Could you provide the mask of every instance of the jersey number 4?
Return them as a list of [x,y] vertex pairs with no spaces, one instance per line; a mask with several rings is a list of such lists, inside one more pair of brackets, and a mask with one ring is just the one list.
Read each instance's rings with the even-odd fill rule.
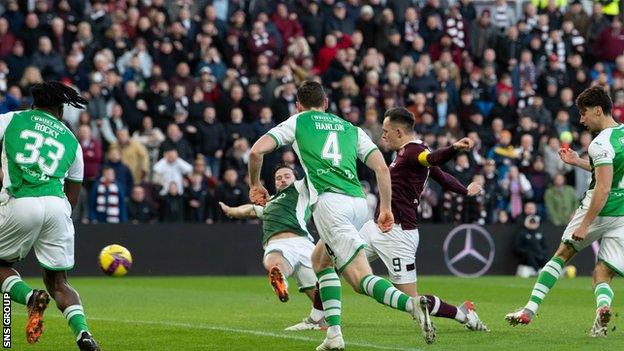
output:
[[[55,172],[59,165],[59,162],[65,154],[65,147],[55,139],[49,137],[45,137],[41,134],[30,130],[23,130],[20,134],[20,138],[26,141],[24,148],[25,153],[17,152],[15,158],[18,163],[25,164],[31,164],[37,162],[41,170],[44,174],[51,175]],[[47,155],[41,155],[40,150],[44,144],[50,147]]]
[[322,152],[322,159],[328,159],[332,160],[333,166],[338,167],[342,158],[342,154],[341,154],[338,140],[338,136],[336,132],[329,132],[329,133],[323,147]]

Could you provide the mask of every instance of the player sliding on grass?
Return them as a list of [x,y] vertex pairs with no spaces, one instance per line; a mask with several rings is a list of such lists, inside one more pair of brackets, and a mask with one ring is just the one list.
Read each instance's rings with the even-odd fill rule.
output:
[[312,269],[311,256],[314,246],[305,225],[309,217],[309,195],[304,180],[296,180],[294,170],[285,164],[280,164],[275,169],[274,176],[277,193],[269,199],[265,206],[252,205],[250,204],[232,208],[221,202],[219,204],[226,215],[233,218],[259,218],[263,220],[264,267],[269,271],[269,280],[280,301],[285,302],[289,299],[287,278],[293,274],[296,278],[300,291],[305,292],[314,304],[309,316],[301,322],[286,329],[292,331],[318,329],[326,326],[321,300],[315,298],[316,275]]
[[530,323],[549,290],[553,288],[561,274],[564,266],[574,255],[597,240],[601,240],[598,258],[593,274],[593,284],[597,307],[595,321],[590,333],[592,337],[606,336],[608,323],[611,316],[611,305],[613,294],[610,284],[615,274],[624,275],[624,128],[611,117],[612,102],[608,94],[599,87],[594,87],[586,90],[579,95],[576,102],[581,116],[581,122],[591,133],[599,133],[588,148],[590,161],[582,160],[575,151],[567,149],[560,149],[559,153],[562,160],[567,163],[584,169],[592,173],[591,183],[579,207],[564,232],[561,244],[550,261],[542,269],[528,301],[524,308],[506,316],[506,320],[512,325]]
[[390,231],[394,222],[391,207],[391,189],[389,172],[381,153],[370,139],[361,129],[338,117],[325,112],[329,102],[322,87],[318,82],[306,81],[298,88],[296,105],[299,112],[268,132],[252,146],[249,162],[249,171],[251,184],[250,197],[253,203],[264,204],[270,196],[260,182],[260,171],[264,154],[274,151],[279,146],[292,144],[305,170],[314,220],[321,238],[325,245],[317,244],[313,253],[312,261],[319,283],[326,321],[329,325],[326,338],[316,350],[342,350],[345,346],[341,330],[341,284],[334,265],[356,292],[365,294],[390,307],[407,312],[418,321],[428,342],[434,342],[435,332],[428,314],[426,299],[413,298],[396,289],[388,280],[373,275],[363,250],[367,246],[357,233],[365,221],[368,210],[362,187],[357,177],[356,162],[358,158],[375,172],[380,192],[380,211],[377,223],[383,232]]
[[[28,316],[26,331],[27,341],[34,344],[43,333],[43,314],[49,302],[50,295],[55,301],[73,332],[80,350],[100,350],[90,333],[78,294],[68,283],[66,271],[74,266],[74,227],[70,217],[72,208],[77,203],[83,178],[83,161],[81,147],[74,135],[61,121],[64,104],[69,104],[77,108],[84,108],[88,102],[71,88],[59,82],[52,81],[34,85],[31,90],[34,101],[32,110],[11,112],[0,115],[0,137],[3,141],[2,157],[3,189],[0,195],[0,279],[2,293],[9,293],[13,301],[27,306]],[[14,263],[23,259],[33,247],[40,265],[43,269],[43,277],[47,290],[32,290],[12,267]]]
[[[388,143],[391,149],[397,151],[397,156],[390,166],[390,172],[392,184],[392,207],[395,223],[390,232],[382,233],[371,219],[361,230],[360,235],[368,245],[366,252],[370,259],[381,258],[388,270],[390,279],[396,288],[411,296],[417,297],[416,274],[416,264],[415,259],[419,241],[419,232],[417,228],[419,199],[430,176],[446,189],[462,195],[474,196],[483,191],[478,183],[470,183],[467,189],[455,178],[438,167],[452,159],[460,151],[471,149],[474,143],[470,138],[463,138],[450,146],[431,152],[426,144],[417,138],[414,129],[414,115],[405,108],[392,108],[385,113],[382,129],[382,136]],[[488,331],[487,327],[479,318],[471,301],[467,301],[457,308],[432,295],[426,295],[431,315],[446,318],[455,319],[469,329],[475,331]]]

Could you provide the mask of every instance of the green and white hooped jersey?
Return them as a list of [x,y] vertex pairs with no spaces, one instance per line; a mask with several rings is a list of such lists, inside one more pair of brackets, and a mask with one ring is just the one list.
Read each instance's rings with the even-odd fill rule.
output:
[[310,196],[311,205],[316,203],[318,196],[325,192],[339,193],[355,197],[365,197],[359,180],[357,176],[357,158],[364,162],[377,147],[367,135],[358,127],[334,115],[318,111],[306,111],[292,116],[288,119],[272,129],[268,133],[276,142],[278,146],[292,144],[294,150],[298,156],[306,174]]
[[624,216],[624,125],[620,125],[616,127],[603,130],[591,143],[588,149],[592,171],[591,182],[587,191],[581,203],[580,207],[585,209],[589,208],[596,181],[595,176],[595,168],[605,165],[613,165],[613,178],[611,188],[606,203],[599,216]]
[[66,126],[53,116],[43,111],[36,110],[16,111],[0,115],[0,137],[3,147],[1,157],[4,176],[3,181],[3,189],[16,198],[50,196],[65,197],[63,186],[65,180],[81,183],[83,179],[84,166],[81,147],[75,136]]
[[298,180],[289,186],[279,191],[273,196],[270,199],[264,207],[254,205],[253,208],[255,213],[258,218],[263,220],[263,237],[262,242],[264,246],[272,236],[282,233],[287,232],[296,234],[303,237],[308,237],[312,242],[314,241],[307,229],[307,222],[311,215],[309,204],[308,191],[304,180]]

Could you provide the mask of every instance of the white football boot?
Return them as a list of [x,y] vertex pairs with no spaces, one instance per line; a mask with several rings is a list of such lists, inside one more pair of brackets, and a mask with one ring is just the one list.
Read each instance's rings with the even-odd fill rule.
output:
[[463,326],[472,331],[483,331],[488,332],[491,330],[482,322],[478,316],[473,302],[468,300],[463,303],[459,308],[466,316],[466,321]]

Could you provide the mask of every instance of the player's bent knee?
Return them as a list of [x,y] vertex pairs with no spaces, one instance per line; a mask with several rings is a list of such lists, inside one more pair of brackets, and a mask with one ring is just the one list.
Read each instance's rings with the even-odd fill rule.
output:
[[559,257],[562,259],[567,263],[577,252],[572,246],[567,244],[561,243],[554,256]]

